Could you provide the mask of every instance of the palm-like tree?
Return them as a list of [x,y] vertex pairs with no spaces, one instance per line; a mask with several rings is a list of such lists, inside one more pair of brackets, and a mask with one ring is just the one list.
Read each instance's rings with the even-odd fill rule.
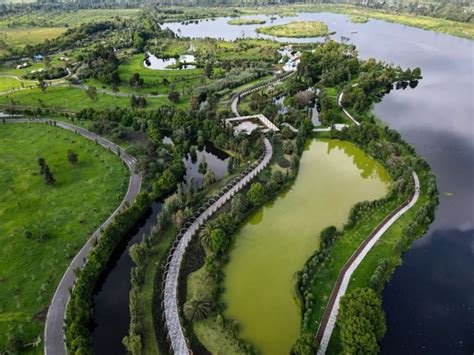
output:
[[186,303],[183,310],[185,316],[188,321],[194,322],[203,319],[207,317],[211,309],[211,305],[210,301],[193,299]]
[[206,222],[201,229],[199,235],[202,243],[207,246],[209,245],[211,235],[214,228],[213,224],[209,222]]

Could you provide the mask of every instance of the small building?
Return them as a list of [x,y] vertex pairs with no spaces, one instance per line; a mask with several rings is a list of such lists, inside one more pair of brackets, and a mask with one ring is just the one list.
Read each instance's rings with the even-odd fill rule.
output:
[[27,62],[25,62],[16,66],[16,69],[22,69],[26,68],[30,66]]
[[37,53],[39,54],[35,54],[33,57],[33,60],[36,62],[42,61],[44,57],[42,56],[44,55]]

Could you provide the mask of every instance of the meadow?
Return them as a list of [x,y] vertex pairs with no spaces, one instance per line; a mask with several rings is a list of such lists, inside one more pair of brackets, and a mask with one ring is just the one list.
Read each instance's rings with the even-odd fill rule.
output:
[[[88,97],[85,90],[79,88],[64,86],[58,87],[49,87],[43,92],[37,88],[29,90],[19,91],[6,95],[0,95],[0,107],[5,107],[16,106],[20,108],[37,108],[61,111],[65,111],[78,112],[86,108],[103,109],[117,107],[131,107],[131,97],[116,96],[105,93],[98,93],[95,100]],[[157,108],[163,105],[171,103],[167,97],[147,97],[147,108]],[[182,99],[178,106],[184,107],[188,103]]]
[[[4,347],[8,336],[15,335],[22,345],[33,342],[41,335],[48,304],[63,273],[72,258],[98,226],[116,209],[125,194],[128,184],[128,171],[121,161],[113,154],[92,142],[71,132],[43,124],[0,124],[0,159],[2,166],[0,173],[0,186],[2,190],[0,199],[0,350]],[[44,158],[57,182],[52,186],[47,185],[39,170],[38,160]],[[74,167],[67,159],[68,149],[78,154],[78,164]]]
[[305,37],[317,37],[324,36],[329,34],[327,25],[321,22],[317,21],[296,21],[294,22],[290,22],[286,24],[281,25],[269,26],[255,29],[259,33],[260,33],[277,37],[304,38]]

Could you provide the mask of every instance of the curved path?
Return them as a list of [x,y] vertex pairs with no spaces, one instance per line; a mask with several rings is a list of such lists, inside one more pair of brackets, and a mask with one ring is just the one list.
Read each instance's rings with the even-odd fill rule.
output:
[[265,137],[265,152],[258,164],[254,167],[240,179],[230,187],[213,203],[202,212],[191,224],[182,235],[172,254],[166,273],[164,292],[164,310],[166,326],[168,330],[168,334],[174,354],[187,355],[190,353],[182,327],[180,323],[178,302],[177,296],[181,263],[187,247],[192,238],[206,221],[220,208],[262,171],[269,164],[273,151],[269,140]]
[[[75,125],[59,121],[54,121],[58,127],[75,132],[88,139],[95,141],[102,146],[115,152],[120,151],[120,157],[126,164],[130,171],[130,178],[127,193],[119,206],[99,228],[92,235],[73,259],[64,274],[55,292],[47,313],[44,335],[44,350],[46,355],[66,355],[66,347],[64,339],[64,321],[67,305],[70,295],[69,290],[73,288],[76,279],[76,275],[74,270],[82,268],[91,249],[93,248],[95,240],[100,236],[102,229],[112,222],[114,218],[126,204],[132,204],[140,191],[142,179],[141,175],[136,172],[136,159],[126,153],[122,148],[106,139]],[[5,123],[42,123],[53,122],[52,120],[42,119],[33,119],[35,120],[16,118],[18,119],[6,119]]]
[[320,344],[318,355],[325,354],[333,331],[336,323],[341,298],[345,293],[349,284],[352,275],[362,261],[374,245],[381,237],[399,218],[416,204],[420,194],[420,186],[419,179],[416,172],[412,172],[415,186],[415,190],[412,196],[390,214],[375,228],[354,253],[341,270],[341,271],[331,294],[329,301],[319,328],[316,337]]
[[[420,184],[418,176],[415,171],[412,172],[415,188],[414,194],[386,217],[369,235],[352,255],[341,270],[328,302],[316,335],[316,340],[320,343],[317,355],[323,355],[326,351],[333,331],[336,324],[337,317],[339,310],[340,300],[347,290],[352,275],[365,257],[375,244],[382,236],[399,218],[416,204],[420,194]],[[337,99],[337,103],[347,117],[356,125],[360,127],[360,123],[342,106],[342,99],[344,92],[341,92]],[[359,85],[355,84],[352,87]]]
[[[355,119],[343,106],[342,104],[342,100],[344,93],[345,92],[342,92],[338,95],[337,99],[337,103],[338,105],[346,116],[347,117],[357,126],[360,126],[360,122]],[[353,84],[352,87],[355,87],[359,84],[355,83],[357,84]]]
[[[268,139],[264,137],[265,148],[265,152],[256,165],[248,169],[238,178],[229,183],[218,196],[219,197],[203,211],[188,225],[178,237],[168,260],[167,269],[165,273],[163,305],[166,326],[173,353],[180,355],[189,355],[190,351],[180,321],[178,301],[178,292],[179,276],[182,260],[190,241],[204,223],[221,207],[253,179],[267,166],[271,159],[273,152],[272,145]],[[292,74],[289,74],[254,86],[236,94],[231,102],[231,109],[235,116],[240,117],[237,106],[240,97],[250,94],[250,93],[286,79]]]
[[[13,78],[23,83],[28,83],[28,86],[13,88],[0,92],[0,96],[12,94],[20,91],[24,91],[38,88],[38,81],[34,80],[27,80],[23,79],[19,76],[13,75],[0,74],[0,78],[3,77]],[[65,77],[57,79],[49,80],[45,80],[45,83],[47,83],[47,87],[68,87],[75,88],[83,90],[88,90],[89,86],[81,83],[79,84],[74,84],[66,81],[70,74]],[[98,94],[100,93],[117,97],[130,97],[134,95],[134,93],[120,92],[116,92],[109,90],[101,88],[96,88]],[[151,98],[168,97],[167,94],[138,94],[135,96],[141,96],[147,98]]]

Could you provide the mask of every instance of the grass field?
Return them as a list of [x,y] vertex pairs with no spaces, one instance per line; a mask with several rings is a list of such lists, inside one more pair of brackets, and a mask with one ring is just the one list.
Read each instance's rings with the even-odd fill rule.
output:
[[[370,279],[378,265],[379,259],[390,257],[395,258],[398,263],[399,257],[393,253],[394,246],[400,239],[403,234],[406,227],[413,220],[418,209],[427,202],[426,187],[424,183],[423,175],[419,174],[421,182],[421,194],[415,206],[408,211],[382,235],[380,239],[369,252],[355,271],[349,284],[347,292],[359,287],[368,287]],[[342,350],[339,335],[339,328],[336,324],[328,349],[328,354],[340,354]]]
[[52,39],[57,37],[65,32],[66,28],[62,27],[53,27],[51,28],[13,28],[5,29],[7,28],[0,29],[0,40],[4,40],[6,44],[16,47],[23,47],[29,44],[32,45],[41,43],[48,39]]
[[[103,109],[116,107],[130,107],[130,97],[118,97],[103,93],[99,93],[95,101],[88,97],[85,90],[72,87],[48,87],[44,93],[39,89],[34,89],[22,91],[0,96],[0,106],[21,106],[48,109],[56,109],[77,112],[83,109],[88,108]],[[157,108],[163,105],[171,103],[167,97],[158,97],[156,98],[147,98],[147,108]],[[184,99],[178,106],[182,107],[186,107],[187,103]]]
[[318,37],[327,35],[329,33],[327,25],[321,22],[317,21],[295,21],[285,24],[281,25],[269,26],[256,29],[257,32],[260,33],[277,37],[301,38],[306,37]]
[[241,18],[237,19],[229,20],[227,23],[231,25],[248,25],[265,24],[266,22],[265,20],[261,19],[254,19],[244,18]]
[[[42,332],[46,309],[57,285],[71,259],[100,224],[116,209],[123,197],[128,185],[128,171],[117,157],[93,142],[67,131],[43,124],[0,124],[0,159],[2,166],[0,173],[0,186],[2,190],[0,197],[0,353],[4,346],[9,329],[14,328],[21,340],[21,345],[33,342]],[[57,181],[53,187],[47,186],[40,175],[37,159],[43,156]],[[48,237],[43,241],[27,239],[24,234],[26,228],[34,234],[44,231]],[[69,148],[78,154],[78,164],[75,168],[66,160]]]
[[36,85],[37,81],[25,80],[26,81],[15,79],[17,78],[9,77],[4,77],[0,75],[0,93],[13,89],[16,89],[21,88],[24,86],[32,86]]

